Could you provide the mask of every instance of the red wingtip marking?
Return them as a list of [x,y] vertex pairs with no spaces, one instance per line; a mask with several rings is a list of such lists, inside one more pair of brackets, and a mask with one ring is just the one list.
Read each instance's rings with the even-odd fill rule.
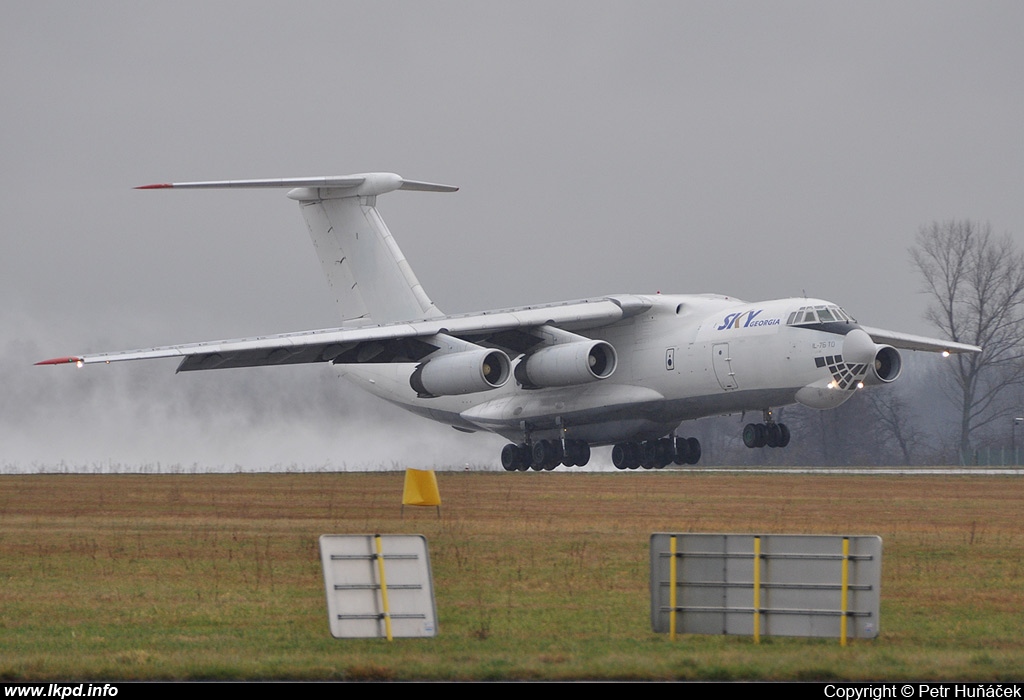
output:
[[152,189],[173,188],[173,183],[159,183],[157,184],[153,184],[135,187],[134,189],[138,189],[143,190]]
[[80,362],[82,358],[70,356],[71,357],[62,357],[45,360],[35,363],[37,365],[47,365],[68,364]]

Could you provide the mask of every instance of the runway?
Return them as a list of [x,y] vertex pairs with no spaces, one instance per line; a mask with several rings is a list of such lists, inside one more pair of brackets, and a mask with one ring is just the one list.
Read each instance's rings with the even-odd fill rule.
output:
[[899,468],[889,467],[774,467],[770,468],[752,467],[737,468],[733,467],[712,468],[689,468],[685,471],[708,473],[734,473],[749,474],[753,473],[774,474],[805,474],[842,475],[883,475],[918,476],[929,475],[942,476],[957,475],[980,476],[1024,476],[1024,468],[1015,467],[1003,468],[979,467],[903,467]]

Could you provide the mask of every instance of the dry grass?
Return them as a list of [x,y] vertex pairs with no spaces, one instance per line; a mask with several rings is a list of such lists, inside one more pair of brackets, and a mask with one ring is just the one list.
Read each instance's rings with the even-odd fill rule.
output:
[[[65,475],[0,477],[0,675],[8,679],[252,678],[441,679],[571,678],[789,678],[1020,680],[1023,676],[1024,530],[1024,481],[1016,477],[753,476],[654,472],[605,474],[533,473],[439,473],[443,517],[428,508],[400,514],[402,473],[211,475]],[[656,531],[879,534],[884,539],[881,637],[844,648],[827,640],[773,639],[756,647],[746,638],[689,637],[675,644],[649,630],[648,537]],[[323,533],[419,532],[427,536],[435,581],[441,635],[430,640],[332,640],[328,632],[316,537]]]

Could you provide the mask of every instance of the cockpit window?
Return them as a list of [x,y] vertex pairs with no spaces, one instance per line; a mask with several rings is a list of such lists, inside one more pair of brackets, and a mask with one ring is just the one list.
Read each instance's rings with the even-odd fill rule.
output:
[[802,325],[822,323],[849,322],[857,322],[840,307],[833,305],[827,306],[803,307],[791,313],[787,319],[787,325]]
[[840,307],[834,307],[834,311],[838,312],[837,318],[853,323],[857,321]]

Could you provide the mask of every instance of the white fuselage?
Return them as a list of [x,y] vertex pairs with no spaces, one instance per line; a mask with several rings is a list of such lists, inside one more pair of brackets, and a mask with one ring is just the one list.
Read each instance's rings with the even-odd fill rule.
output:
[[572,437],[595,445],[656,438],[671,432],[684,420],[750,410],[762,410],[802,401],[817,408],[833,408],[849,398],[856,386],[830,386],[836,376],[823,359],[842,354],[846,332],[859,327],[850,320],[829,328],[787,325],[787,317],[800,307],[829,304],[822,300],[788,299],[751,303],[720,295],[654,295],[641,298],[651,304],[646,312],[588,332],[589,337],[610,342],[618,355],[618,365],[610,378],[570,387],[526,389],[514,381],[494,390],[456,396],[419,398],[408,383],[414,364],[338,365],[340,373],[373,394],[423,416],[461,429],[493,431],[515,442],[528,433],[537,438]]

